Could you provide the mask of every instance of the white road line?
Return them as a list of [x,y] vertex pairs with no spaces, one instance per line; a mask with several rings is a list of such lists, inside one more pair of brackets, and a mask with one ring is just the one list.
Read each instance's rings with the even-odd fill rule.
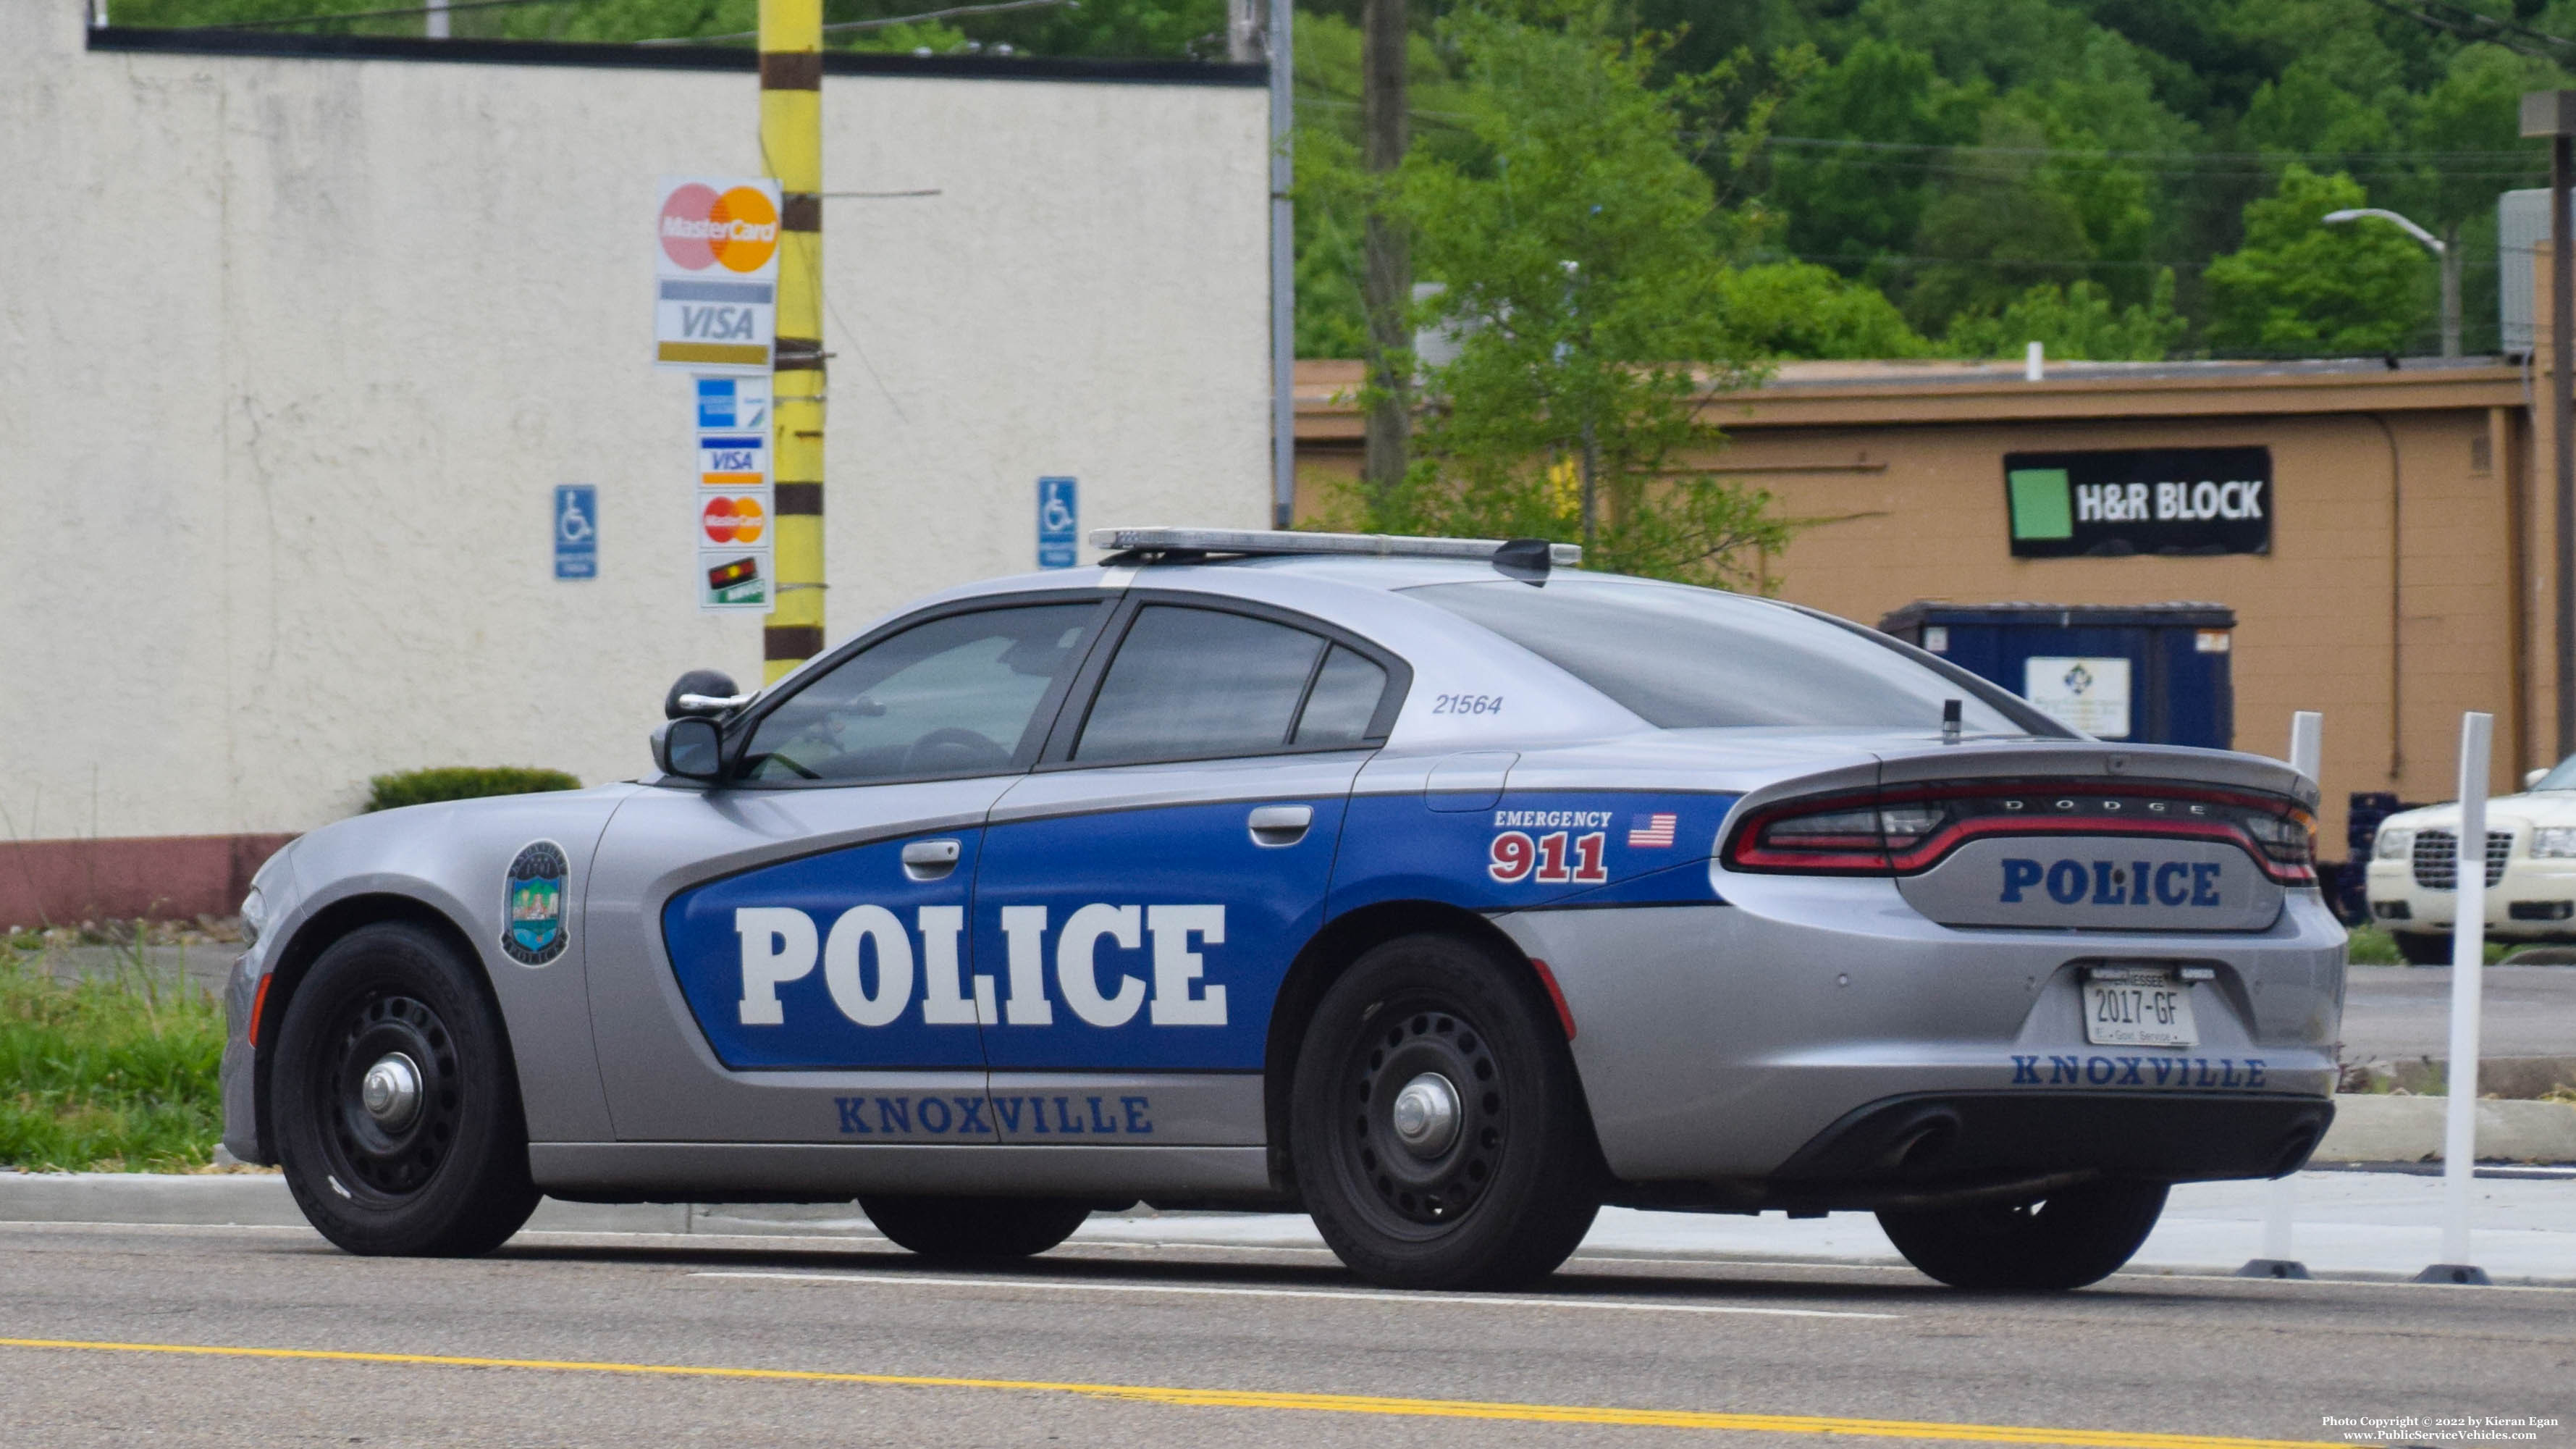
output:
[[942,1286],[1147,1294],[1343,1300],[1407,1304],[1449,1304],[1490,1307],[1525,1307],[1841,1319],[1894,1320],[1906,1315],[1888,1313],[1588,1299],[1213,1286],[1083,1282],[1059,1279],[846,1274],[735,1270],[699,1270],[691,1277],[809,1282],[867,1286]]

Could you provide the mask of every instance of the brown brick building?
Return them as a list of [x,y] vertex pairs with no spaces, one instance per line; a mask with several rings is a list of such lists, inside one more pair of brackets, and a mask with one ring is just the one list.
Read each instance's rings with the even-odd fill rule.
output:
[[[2055,364],[2035,383],[2019,367],[1937,363],[1791,363],[1764,388],[1711,401],[1730,438],[1712,470],[1770,490],[1787,516],[1814,521],[1764,567],[1780,596],[1868,623],[1915,599],[2117,604],[2204,599],[2233,607],[2236,747],[2282,754],[2292,710],[2325,712],[2325,855],[2341,855],[2344,795],[2373,789],[2425,801],[2454,795],[2459,713],[2473,708],[2497,714],[2495,784],[2508,789],[2522,769],[2554,763],[2548,457],[2545,430],[2536,436],[2523,369],[2475,358],[2464,362]],[[2267,447],[2272,471],[2269,552],[2206,556],[2016,557],[2003,457],[2020,452]],[[1356,477],[1361,449],[1357,363],[1305,362],[1298,371],[1300,513],[1324,504],[1335,481]]]

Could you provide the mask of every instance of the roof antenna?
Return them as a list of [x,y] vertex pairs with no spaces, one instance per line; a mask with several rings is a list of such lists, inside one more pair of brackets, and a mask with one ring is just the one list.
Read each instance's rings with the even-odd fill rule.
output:
[[1491,562],[1496,571],[1507,577],[1535,586],[1543,587],[1552,568],[1553,552],[1551,544],[1547,540],[1535,538],[1516,538],[1503,543],[1491,554]]
[[1960,743],[1962,724],[1962,701],[1956,698],[1945,699],[1943,705],[1941,730],[1944,745],[1954,745]]

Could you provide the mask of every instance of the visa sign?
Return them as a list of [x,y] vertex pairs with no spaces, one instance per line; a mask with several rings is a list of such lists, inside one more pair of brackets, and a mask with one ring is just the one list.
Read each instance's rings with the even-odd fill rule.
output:
[[738,488],[766,486],[769,482],[769,452],[767,436],[757,433],[707,433],[698,438],[698,468],[702,484],[709,487]]

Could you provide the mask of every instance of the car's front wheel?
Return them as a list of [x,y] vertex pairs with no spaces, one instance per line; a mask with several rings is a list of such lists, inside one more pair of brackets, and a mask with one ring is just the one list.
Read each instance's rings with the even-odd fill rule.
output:
[[982,1198],[947,1196],[866,1196],[858,1203],[874,1225],[893,1242],[924,1258],[953,1262],[997,1261],[1032,1256],[1057,1246],[1083,1224],[1092,1209],[1087,1203],[1047,1198]]
[[496,1248],[524,1225],[540,1198],[530,1179],[524,1118],[499,1013],[473,969],[446,940],[415,924],[387,923],[362,927],[325,949],[287,1006],[270,1075],[280,1160],[290,1190],[311,1224],[342,1249],[370,1255],[473,1255]]
[[1552,1273],[1578,1246],[1599,1210],[1601,1171],[1565,1041],[1546,1009],[1507,975],[1510,966],[1467,942],[1441,935],[1418,935],[1385,943],[1362,955],[1320,1001],[1299,1056],[1293,1087],[1291,1139],[1299,1192],[1327,1243],[1354,1272],[1381,1285],[1415,1288],[1499,1288],[1526,1283]]
[[1929,1211],[1878,1213],[1878,1220],[1891,1241],[1919,1271],[1950,1286],[1975,1290],[2064,1291],[2090,1284],[2114,1272],[2132,1257],[2157,1222],[2168,1193],[2166,1184],[2122,1181],[2086,1184],[2020,1204],[1988,1204]]

